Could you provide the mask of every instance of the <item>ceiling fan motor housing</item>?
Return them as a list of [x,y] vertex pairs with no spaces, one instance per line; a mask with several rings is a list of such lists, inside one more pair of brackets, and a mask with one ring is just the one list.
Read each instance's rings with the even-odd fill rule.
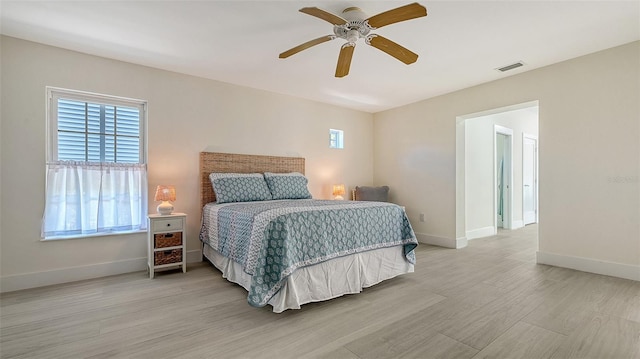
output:
[[345,20],[347,20],[347,23],[343,25],[334,25],[334,34],[338,37],[346,40],[354,44],[359,38],[366,37],[372,28],[366,23],[367,16],[359,7],[350,7],[343,10],[342,15]]

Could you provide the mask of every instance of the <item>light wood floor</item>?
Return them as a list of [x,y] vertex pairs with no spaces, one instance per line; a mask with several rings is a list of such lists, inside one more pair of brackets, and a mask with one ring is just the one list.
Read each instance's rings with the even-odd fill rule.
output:
[[359,294],[307,305],[303,309],[274,314],[267,308],[252,308],[246,302],[246,291],[224,280],[217,270],[206,264],[191,265],[186,275],[178,271],[160,274],[152,281],[142,272],[4,294],[0,298],[1,358],[235,358],[298,358],[302,357],[349,358],[640,358],[640,283],[626,280],[535,264],[537,227],[533,225],[515,231],[504,231],[493,237],[471,241],[467,248],[457,250],[421,245],[417,251],[418,262],[416,272],[384,282]]

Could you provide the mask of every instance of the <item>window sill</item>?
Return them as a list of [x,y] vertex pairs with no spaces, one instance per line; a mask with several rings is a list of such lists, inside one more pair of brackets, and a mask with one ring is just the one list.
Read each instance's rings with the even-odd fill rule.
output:
[[42,242],[46,242],[63,240],[74,239],[90,238],[101,237],[107,237],[127,235],[141,233],[147,233],[147,230],[134,230],[132,231],[124,231],[104,233],[86,234],[72,235],[54,236],[42,238],[39,240]]

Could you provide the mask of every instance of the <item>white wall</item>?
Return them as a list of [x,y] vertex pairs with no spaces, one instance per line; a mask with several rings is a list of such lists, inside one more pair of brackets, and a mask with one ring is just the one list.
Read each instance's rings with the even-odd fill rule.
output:
[[466,201],[465,208],[466,214],[465,218],[466,224],[465,236],[469,239],[495,234],[494,221],[494,170],[494,134],[493,119],[489,116],[479,118],[466,120],[465,129],[465,170],[466,178],[465,185]]
[[[148,100],[148,169],[150,191],[158,184],[175,184],[177,191],[176,211],[188,213],[188,234],[187,247],[191,259],[199,259],[199,225],[198,152],[205,150],[239,153],[273,155],[291,155],[305,157],[310,190],[315,198],[331,198],[331,184],[340,182],[350,186],[372,184],[373,174],[372,115],[315,102],[78,53],[8,37],[1,37],[2,104],[1,109],[1,216],[0,287],[3,291],[135,270],[144,270],[146,258],[146,234],[40,242],[40,224],[44,206],[45,174],[45,85]],[[345,130],[345,150],[328,149],[329,127]],[[157,204],[150,201],[149,206],[151,213]]]
[[494,217],[495,209],[494,172],[494,125],[499,125],[513,130],[512,141],[513,179],[512,228],[523,227],[522,186],[522,145],[523,133],[538,136],[538,111],[536,106],[465,119],[465,150],[466,178],[465,182],[466,202],[465,208],[466,214],[466,226],[465,235],[468,239],[479,237],[471,234],[476,232],[482,236],[490,235],[486,229],[490,228],[495,233]]
[[[388,183],[394,190],[399,203],[405,205],[415,230],[422,240],[454,246],[464,237],[464,210],[459,210],[465,189],[455,190],[460,181],[456,173],[456,151],[465,150],[456,147],[456,117],[502,107],[539,100],[539,261],[640,280],[640,101],[640,41],[621,46],[387,111],[374,114],[374,183]],[[419,222],[419,212],[427,215],[427,222]]]
[[[3,156],[2,151],[2,145],[3,139],[2,141],[3,116],[1,111],[3,100],[3,93],[1,84],[3,78],[3,74],[1,70],[2,48],[1,44],[2,42],[2,38],[0,35],[0,205],[3,201],[2,180],[3,176],[2,173],[3,168],[2,160]],[[2,231],[3,225],[2,227],[3,212],[1,204],[0,207],[0,248],[1,250],[2,236]],[[0,277],[1,275],[1,254],[0,256]]]

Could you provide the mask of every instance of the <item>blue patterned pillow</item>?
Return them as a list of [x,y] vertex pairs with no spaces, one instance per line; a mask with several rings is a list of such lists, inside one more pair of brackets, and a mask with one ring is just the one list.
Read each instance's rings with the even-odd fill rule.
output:
[[291,173],[275,173],[265,172],[264,177],[274,200],[279,199],[308,199],[312,198],[307,186],[308,181],[306,177],[300,173],[295,172]]
[[246,174],[238,173],[212,173],[209,175],[216,197],[217,203],[241,202],[271,200],[272,198],[271,193],[266,183],[263,175],[259,173]]

